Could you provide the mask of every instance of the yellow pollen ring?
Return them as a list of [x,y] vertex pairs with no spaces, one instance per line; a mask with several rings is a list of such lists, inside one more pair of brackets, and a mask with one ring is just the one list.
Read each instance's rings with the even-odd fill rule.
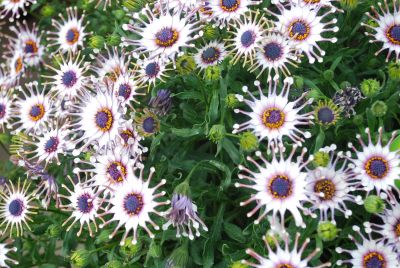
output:
[[[268,128],[273,129],[277,129],[281,127],[284,124],[285,120],[285,115],[280,109],[276,108],[268,108],[263,112],[262,119],[263,124]],[[279,120],[275,122],[271,122],[270,120],[272,115],[275,112],[279,112]]]
[[179,33],[176,30],[172,29],[171,29],[173,33],[172,38],[166,41],[160,40],[157,36],[155,41],[158,46],[165,47],[169,47],[176,43],[179,37]]
[[[37,104],[32,106],[30,112],[29,111],[29,116],[32,120],[36,122],[43,118],[43,117],[45,113],[45,108],[43,104]],[[36,115],[32,115],[32,110],[33,108],[37,108],[39,109],[39,113]]]
[[321,195],[320,198],[320,199],[325,200],[332,200],[332,199],[334,196],[336,191],[336,187],[332,180],[328,179],[321,179],[317,181],[314,186],[314,192],[317,193],[322,193],[324,194],[323,198]]
[[[384,178],[387,174],[389,170],[389,166],[387,160],[386,160],[381,157],[371,157],[366,163],[364,168],[366,172],[371,178],[376,179],[380,179]],[[383,163],[385,167],[385,172],[384,170],[383,174],[379,175],[378,176],[374,174],[374,172],[371,168],[371,166],[374,161],[379,161]]]
[[398,222],[395,226],[395,233],[398,238],[400,238],[400,221],[398,221]]
[[[103,108],[97,112],[95,117],[96,123],[96,125],[101,131],[106,132],[110,130],[113,124],[113,116],[111,111],[107,108]],[[98,122],[97,121],[97,117],[99,114],[100,113],[105,113],[107,117],[107,122],[106,120],[105,125],[104,127],[100,126]]]
[[369,261],[373,258],[375,258],[382,262],[382,266],[379,268],[386,268],[386,261],[383,255],[377,252],[372,251],[365,255],[364,254],[363,261],[363,266],[364,268],[368,267],[367,265]]
[[230,7],[228,7],[224,4],[224,0],[220,0],[220,6],[224,11],[229,12],[233,12],[237,11],[240,6],[240,0],[236,0],[236,3]]
[[72,31],[74,35],[72,40],[70,42],[67,37],[67,40],[66,40],[69,45],[73,45],[77,42],[78,42],[80,34],[81,33],[77,30],[79,29],[73,28],[71,28],[70,31]]
[[23,68],[23,61],[22,57],[20,57],[16,60],[15,65],[15,72],[18,74]]
[[[289,30],[289,35],[292,39],[293,38],[298,41],[302,41],[306,39],[310,34],[310,26],[303,20],[298,19],[290,23]],[[300,24],[304,25],[306,32],[302,34],[294,32],[293,31],[293,27],[296,23],[300,23]]]
[[113,177],[112,179],[114,180],[111,182],[122,182],[126,176],[127,175],[126,168],[122,163],[118,161],[113,161],[107,168],[107,172],[109,172],[109,170],[112,166],[113,165],[118,166],[116,167],[119,171],[119,176],[116,181]]
[[391,28],[390,26],[386,32],[386,36],[389,40],[392,43],[396,45],[400,45],[400,40],[397,39],[392,36],[391,31],[392,31],[394,27],[400,27],[399,25],[392,25]]

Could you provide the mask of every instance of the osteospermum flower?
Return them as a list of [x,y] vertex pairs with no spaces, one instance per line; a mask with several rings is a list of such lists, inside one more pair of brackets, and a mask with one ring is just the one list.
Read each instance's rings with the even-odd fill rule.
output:
[[227,50],[229,50],[229,55],[232,55],[233,57],[231,62],[235,64],[240,60],[243,60],[243,67],[248,63],[253,64],[255,55],[255,51],[259,44],[262,38],[265,33],[271,26],[268,20],[263,17],[259,18],[259,12],[253,12],[246,16],[242,16],[240,20],[235,21],[232,25],[233,31],[230,32],[233,38],[227,39],[228,43],[226,46]]
[[0,85],[0,129],[3,133],[5,131],[5,127],[8,127],[12,118],[12,111],[11,107],[13,102],[13,89],[8,89],[8,91],[5,87],[4,90]]
[[260,44],[256,49],[256,62],[251,66],[250,70],[251,72],[258,71],[258,78],[264,71],[268,71],[268,79],[271,80],[271,74],[274,74],[274,79],[277,79],[281,73],[286,77],[290,75],[290,71],[286,65],[291,65],[297,68],[297,64],[300,60],[297,49],[289,39],[281,32],[275,31],[276,32],[271,32],[263,36],[260,42]]
[[138,132],[140,136],[144,137],[148,137],[153,135],[159,131],[160,127],[160,122],[157,115],[153,112],[148,109],[144,109],[144,113],[140,114],[141,115],[136,116],[135,120],[137,132]]
[[91,57],[95,59],[95,64],[92,65],[91,68],[95,73],[96,71],[97,77],[101,80],[106,77],[110,79],[115,82],[120,75],[124,75],[128,71],[128,67],[131,58],[123,49],[120,53],[116,47],[112,48],[106,47],[106,54],[99,53],[95,56],[91,55]]
[[79,47],[83,47],[83,43],[87,34],[85,31],[85,29],[88,23],[83,24],[83,22],[85,15],[84,13],[79,19],[78,14],[77,7],[70,7],[66,9],[67,15],[66,19],[62,14],[59,15],[61,22],[54,19],[52,20],[52,24],[57,30],[53,32],[48,31],[47,34],[51,36],[47,38],[50,43],[49,46],[57,46],[57,51],[64,53],[68,51],[77,52]]
[[329,161],[326,166],[317,168],[313,170],[309,170],[306,180],[307,184],[306,189],[310,198],[312,205],[310,209],[312,213],[316,210],[319,210],[320,217],[320,221],[328,221],[330,213],[331,221],[335,223],[335,212],[338,211],[342,212],[345,216],[347,218],[352,215],[352,211],[347,207],[346,202],[362,204],[362,200],[361,196],[355,196],[350,193],[358,188],[359,182],[354,179],[354,175],[352,172],[352,167],[348,166],[345,159],[339,168],[337,169],[338,161],[342,159],[342,152],[339,152],[336,158],[334,154],[337,148],[335,144],[319,150],[321,152],[329,154]]
[[96,221],[98,217],[100,219],[104,222],[104,221],[98,214],[99,207],[101,206],[101,200],[97,191],[98,188],[95,188],[91,186],[83,185],[80,180],[82,179],[78,176],[78,182],[74,182],[72,178],[68,176],[69,180],[73,186],[73,189],[71,190],[65,185],[63,183],[62,187],[68,191],[69,195],[70,196],[62,195],[60,193],[60,197],[67,199],[70,203],[67,205],[60,205],[60,209],[61,208],[73,213],[63,222],[62,226],[66,225],[67,223],[71,222],[66,231],[68,231],[73,227],[75,223],[79,221],[80,227],[79,231],[77,233],[77,237],[82,233],[83,227],[85,223],[89,231],[90,236],[93,236],[93,231],[91,225],[92,223],[95,227],[95,233],[98,229]]
[[80,96],[84,90],[88,90],[90,86],[90,82],[89,78],[84,75],[88,70],[90,66],[88,62],[84,62],[85,58],[80,56],[80,51],[77,55],[73,55],[69,53],[67,58],[65,58],[60,54],[61,62],[56,56],[56,60],[58,67],[56,68],[46,64],[47,67],[56,73],[50,76],[44,75],[42,76],[53,81],[46,83],[52,85],[51,90],[60,100],[68,99],[69,100],[75,100],[79,94]]
[[251,249],[247,249],[245,252],[258,261],[258,263],[253,263],[242,259],[242,263],[249,265],[250,267],[261,268],[312,268],[312,267],[316,268],[331,267],[331,263],[327,263],[321,264],[317,266],[310,266],[310,262],[321,249],[317,248],[306,256],[303,258],[304,250],[310,242],[310,238],[305,239],[303,243],[300,246],[299,241],[301,236],[300,233],[296,233],[296,235],[293,247],[290,247],[290,242],[288,234],[284,234],[284,247],[281,247],[279,242],[274,238],[273,239],[275,248],[273,250],[268,242],[266,244],[268,251],[268,257],[263,257]]
[[2,234],[9,232],[10,238],[13,234],[14,226],[16,230],[16,236],[18,237],[23,234],[24,225],[30,230],[28,222],[33,220],[29,216],[37,212],[31,211],[38,208],[32,205],[32,201],[34,198],[31,193],[28,193],[30,183],[27,183],[27,178],[23,183],[22,188],[20,184],[20,179],[18,179],[17,187],[14,186],[12,182],[10,182],[10,185],[6,184],[7,191],[3,192],[0,192],[1,203],[0,208],[0,216],[1,222],[0,227],[3,227]]
[[132,157],[136,157],[137,155],[141,155],[142,153],[147,151],[147,148],[142,146],[139,142],[143,139],[142,138],[137,132],[135,128],[135,127],[131,121],[127,121],[119,130],[119,135],[117,138],[117,146],[120,146],[129,153]]
[[261,140],[268,139],[268,144],[275,143],[282,143],[283,136],[288,136],[292,141],[300,144],[305,140],[302,138],[311,138],[311,133],[299,130],[297,126],[310,125],[313,117],[312,112],[301,114],[299,113],[303,108],[312,103],[312,99],[298,106],[307,93],[305,93],[298,99],[292,102],[288,101],[288,96],[290,87],[293,82],[293,78],[285,78],[282,90],[278,95],[277,91],[278,81],[276,80],[269,82],[268,95],[264,95],[260,86],[260,81],[253,82],[259,89],[260,98],[258,99],[248,91],[247,85],[243,87],[243,91],[250,95],[252,100],[244,99],[242,95],[236,95],[237,99],[244,102],[250,107],[252,111],[248,112],[238,109],[233,110],[237,113],[243,113],[251,118],[245,123],[233,125],[234,133],[240,132],[249,129]]
[[321,6],[315,7],[295,1],[290,1],[288,8],[279,3],[276,4],[281,14],[277,14],[265,8],[266,12],[271,14],[277,18],[276,27],[283,30],[286,35],[293,40],[298,50],[306,54],[310,63],[314,63],[315,58],[322,63],[325,52],[319,47],[318,43],[324,41],[335,43],[337,41],[337,37],[331,38],[322,37],[322,34],[329,32],[336,32],[340,29],[336,26],[331,26],[337,22],[337,19],[335,18],[327,22],[322,22],[323,19],[330,14],[335,12],[335,9],[330,9],[324,12],[323,16],[318,14]]
[[303,207],[303,203],[308,199],[305,191],[307,173],[303,171],[305,166],[312,160],[312,155],[307,161],[302,161],[307,150],[304,147],[301,154],[294,162],[294,155],[298,146],[294,145],[288,157],[285,159],[284,155],[285,148],[281,145],[277,148],[273,146],[271,161],[267,161],[259,151],[255,153],[262,161],[262,166],[249,156],[247,160],[251,162],[257,167],[258,171],[254,172],[240,164],[238,169],[248,174],[239,174],[239,179],[245,179],[251,182],[251,184],[235,183],[236,187],[248,188],[257,191],[250,198],[245,201],[240,203],[240,206],[247,205],[253,201],[257,203],[256,207],[246,215],[250,217],[263,207],[262,214],[255,220],[255,224],[259,224],[262,219],[266,217],[272,210],[272,225],[278,220],[277,215],[279,213],[281,218],[280,221],[283,226],[286,211],[288,211],[293,215],[296,225],[306,228],[300,211],[307,212],[307,208]]
[[359,133],[357,137],[362,147],[359,152],[350,142],[348,146],[355,152],[355,158],[350,158],[350,153],[348,157],[354,164],[353,172],[355,173],[356,177],[361,183],[365,191],[369,192],[375,189],[379,193],[382,191],[387,191],[395,187],[395,180],[399,178],[400,174],[400,159],[397,151],[391,151],[390,146],[396,136],[396,132],[393,132],[391,138],[386,145],[382,145],[382,136],[383,130],[381,126],[378,131],[379,133],[376,144],[373,143],[369,128],[365,130],[368,136],[368,144],[365,144]]
[[358,248],[351,250],[344,249],[340,247],[336,248],[336,250],[339,254],[346,253],[352,256],[350,259],[337,261],[337,265],[341,266],[349,264],[353,267],[372,268],[379,268],[400,267],[400,263],[397,259],[397,255],[385,242],[374,240],[369,234],[367,238],[363,236],[358,226],[353,226],[353,231],[359,234],[361,238],[362,242],[357,241],[354,236],[350,235],[348,236],[356,246]]
[[202,70],[203,70],[210,66],[214,66],[222,62],[222,61],[225,57],[226,53],[225,51],[224,44],[217,41],[213,41],[208,44],[198,49],[198,50],[194,57],[196,63],[198,67]]
[[81,102],[78,104],[71,104],[73,111],[70,112],[73,117],[73,121],[71,123],[71,127],[76,133],[83,132],[81,136],[74,141],[76,148],[72,153],[76,156],[90,145],[94,145],[98,150],[109,149],[115,140],[118,134],[118,129],[122,126],[123,118],[121,107],[113,93],[110,85],[95,84],[97,95],[89,92],[84,92],[83,96],[79,97]]
[[354,109],[354,108],[361,100],[366,98],[362,96],[362,92],[356,87],[352,87],[350,86],[335,92],[335,94],[333,98],[333,103],[341,108],[342,112],[346,115],[344,116],[348,118],[356,113]]
[[18,248],[14,247],[8,247],[15,241],[11,240],[10,241],[6,241],[2,243],[0,243],[0,266],[3,267],[9,268],[10,266],[6,263],[11,263],[15,265],[17,265],[20,263],[17,261],[12,259],[8,256],[6,255],[10,252],[16,252]]
[[113,217],[99,227],[101,228],[115,221],[119,223],[110,236],[110,238],[114,237],[117,232],[121,227],[125,228],[120,244],[123,245],[127,237],[131,230],[133,231],[133,238],[132,243],[137,244],[137,236],[138,228],[141,227],[149,234],[150,238],[154,238],[154,235],[147,225],[150,223],[156,231],[160,229],[149,216],[156,213],[159,217],[163,215],[155,209],[159,206],[169,204],[169,201],[157,202],[156,199],[165,195],[165,192],[155,193],[157,189],[166,183],[165,179],[161,180],[155,187],[151,188],[149,186],[152,177],[155,171],[154,167],[150,168],[150,172],[147,180],[143,181],[143,166],[140,166],[140,172],[139,177],[134,176],[130,176],[121,186],[116,188],[113,196],[108,200],[106,200],[112,207],[102,215],[110,215]]
[[382,42],[384,46],[374,54],[377,55],[384,50],[388,50],[386,61],[388,61],[393,52],[396,56],[396,60],[399,60],[400,54],[400,31],[399,12],[400,6],[397,0],[393,0],[393,11],[390,11],[389,7],[386,0],[384,2],[384,7],[382,7],[382,3],[378,2],[379,9],[381,14],[372,6],[372,16],[369,12],[365,13],[378,25],[376,27],[363,23],[361,25],[365,26],[374,31],[374,33],[366,32],[364,33],[374,39],[369,43]]
[[145,95],[144,93],[140,93],[137,91],[139,86],[137,83],[136,78],[130,72],[119,76],[113,85],[113,90],[116,97],[122,104],[125,108],[127,106],[131,108],[131,110],[135,110],[131,103],[132,101],[136,103],[139,103],[137,99],[138,94],[139,95]]
[[12,53],[13,53],[12,57],[7,59],[6,66],[7,64],[8,74],[6,85],[9,87],[11,87],[19,84],[19,81],[21,77],[25,72],[26,67],[26,63],[24,61],[24,54],[22,50],[17,48],[13,48]]
[[15,132],[20,132],[18,131],[24,130],[28,132],[31,131],[37,134],[42,133],[45,126],[53,116],[54,109],[53,104],[50,98],[46,93],[46,86],[40,87],[37,81],[35,81],[27,84],[26,83],[24,88],[20,87],[16,88],[22,93],[22,96],[18,96],[15,101],[14,105],[16,105],[12,108],[13,116],[16,121],[11,124],[11,125]]
[[12,43],[15,48],[23,51],[24,60],[28,66],[37,66],[42,60],[44,54],[45,48],[41,43],[42,33],[39,34],[39,28],[34,24],[32,25],[32,29],[30,29],[25,20],[22,24],[17,21],[15,27],[14,25],[9,28],[17,37],[11,38]]
[[[132,15],[133,19],[139,22],[133,25],[129,24],[124,24],[123,29],[139,35],[139,39],[134,39],[122,38],[123,43],[126,47],[131,45],[136,47],[135,51],[149,53],[151,57],[158,56],[165,56],[175,61],[175,56],[181,52],[182,48],[194,46],[193,41],[199,37],[199,34],[195,34],[202,28],[202,20],[197,20],[196,15],[196,10],[183,14],[182,9],[176,9],[172,10],[168,8],[168,4],[162,3],[158,14],[155,14],[148,5],[142,10],[141,14],[135,13]],[[147,20],[142,20],[142,16],[146,16]]]
[[318,101],[318,103],[314,110],[314,117],[316,122],[321,125],[327,127],[331,126],[336,124],[336,123],[340,118],[340,116],[341,108],[334,104],[332,100],[321,100],[323,101]]
[[6,16],[10,15],[10,16],[9,20],[13,23],[14,19],[19,19],[20,17],[20,13],[22,10],[22,15],[26,17],[27,13],[26,7],[27,7],[32,4],[36,4],[36,0],[2,0],[0,3],[0,19],[4,19]]
[[168,70],[167,65],[167,60],[162,57],[158,57],[154,58],[145,58],[142,60],[138,60],[137,64],[137,68],[135,71],[137,72],[138,76],[138,83],[141,84],[146,84],[155,86],[155,85],[158,80],[162,82],[165,82],[165,78],[168,77],[165,72]]
[[216,21],[216,26],[224,27],[229,21],[233,20],[237,20],[248,11],[251,5],[258,5],[263,1],[249,0],[207,0],[207,7],[212,14],[212,19]]

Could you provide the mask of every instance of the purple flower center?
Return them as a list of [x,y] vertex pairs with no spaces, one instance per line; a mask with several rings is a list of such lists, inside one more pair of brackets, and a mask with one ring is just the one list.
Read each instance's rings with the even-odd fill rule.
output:
[[81,213],[89,213],[93,208],[93,203],[91,200],[91,196],[87,193],[85,193],[78,197],[77,204],[79,209]]
[[37,53],[38,51],[38,49],[35,41],[31,40],[29,40],[25,42],[25,45],[24,52],[27,54]]
[[105,132],[105,131],[109,131],[111,128],[113,123],[113,119],[112,112],[107,108],[103,108],[96,113],[95,118],[95,122],[99,129]]
[[383,255],[377,252],[368,252],[363,258],[363,267],[366,268],[386,268],[386,261]]
[[123,130],[120,134],[120,136],[126,144],[127,144],[130,138],[134,138],[133,132],[130,130],[128,129]]
[[292,184],[291,179],[290,181],[288,177],[282,175],[278,175],[270,180],[269,185],[269,189],[271,194],[276,198],[282,199],[286,198],[291,195],[292,189]]
[[390,28],[389,34],[391,38],[398,42],[400,42],[400,25],[394,25],[394,26]]
[[153,133],[155,130],[155,121],[153,117],[147,117],[147,118],[143,120],[143,130],[148,133]]
[[30,118],[34,121],[37,121],[43,118],[45,111],[44,106],[41,104],[35,104],[37,105],[33,105],[30,110],[29,113]]
[[15,200],[11,201],[8,208],[11,215],[18,217],[19,216],[23,213],[24,209],[24,204],[22,200],[18,199],[13,199]]
[[247,48],[248,47],[254,44],[256,36],[254,32],[255,31],[247,30],[241,36],[241,42],[243,46]]
[[318,119],[321,123],[325,124],[329,124],[333,122],[335,118],[335,115],[333,111],[328,107],[322,107],[324,108],[319,109],[317,115],[318,113]]
[[126,100],[130,97],[132,90],[129,84],[121,84],[119,87],[118,92],[118,96],[122,97]]
[[77,77],[75,72],[72,70],[65,72],[64,73],[62,76],[62,80],[63,84],[67,87],[71,87],[74,86],[77,81]]
[[75,44],[78,41],[79,37],[79,31],[77,29],[73,28],[69,30],[68,30],[66,34],[66,41],[71,45]]
[[115,161],[108,166],[107,171],[108,175],[111,177],[114,182],[121,182],[123,181],[125,176],[126,176],[126,168],[121,162]]
[[47,153],[51,153],[56,151],[58,147],[59,141],[57,137],[50,137],[50,139],[46,142],[44,148],[45,146],[45,150]]
[[236,11],[239,7],[240,3],[240,0],[221,0],[220,3],[221,8],[225,11],[228,12],[232,12]]
[[271,61],[275,61],[279,59],[280,59],[283,54],[283,50],[280,44],[279,44],[275,42],[273,42],[266,44],[263,48],[265,57],[269,60]]
[[6,106],[4,104],[0,104],[0,119],[4,118],[6,113]]
[[162,47],[169,47],[173,45],[177,42],[179,35],[179,33],[175,30],[170,27],[166,27],[157,32],[156,35],[156,44]]
[[201,57],[204,62],[208,64],[211,64],[215,62],[219,59],[221,54],[219,50],[217,48],[213,47],[210,47],[208,48],[202,52]]
[[159,63],[154,62],[150,62],[152,63],[147,64],[145,68],[145,72],[147,76],[152,77],[156,77],[158,74],[160,70],[160,68],[158,64]]
[[129,194],[124,198],[124,202],[123,204],[124,208],[128,214],[133,215],[138,215],[141,211],[144,205],[142,196],[140,194],[132,193],[130,194]]
[[374,178],[379,179],[383,178],[387,173],[388,171],[388,165],[387,161],[380,157],[373,157],[367,161],[366,168],[366,172],[371,176]]

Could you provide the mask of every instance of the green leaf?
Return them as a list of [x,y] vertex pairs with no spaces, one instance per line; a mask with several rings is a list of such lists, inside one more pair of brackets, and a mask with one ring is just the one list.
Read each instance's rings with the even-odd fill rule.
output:
[[184,128],[180,129],[176,128],[170,128],[171,132],[177,136],[182,137],[189,137],[202,134],[203,133],[203,129],[201,128]]
[[232,239],[240,243],[245,243],[246,241],[246,239],[243,234],[241,229],[238,226],[228,222],[224,222],[223,229],[224,227],[224,232]]
[[400,135],[396,137],[393,141],[390,146],[390,151],[395,151],[400,150]]
[[225,173],[225,177],[221,185],[223,188],[224,189],[231,185],[231,179],[232,173],[230,168],[225,164],[215,160],[209,160],[207,162],[220,170]]
[[226,138],[225,138],[221,141],[223,149],[226,151],[233,162],[235,164],[239,164],[241,161],[241,154],[237,148],[232,142],[230,139]]
[[217,90],[213,90],[212,95],[213,93],[211,100],[208,112],[209,117],[209,121],[210,123],[214,122],[218,119],[219,113],[219,95]]
[[325,134],[323,130],[321,128],[320,131],[316,139],[314,151],[314,153],[316,152],[323,146],[325,138]]

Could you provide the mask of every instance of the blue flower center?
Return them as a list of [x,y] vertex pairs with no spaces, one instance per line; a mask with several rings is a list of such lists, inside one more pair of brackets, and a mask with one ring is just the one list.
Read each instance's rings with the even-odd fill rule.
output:
[[57,137],[50,137],[50,139],[46,142],[44,148],[45,146],[45,150],[47,153],[51,153],[56,151],[58,147],[59,141]]
[[91,197],[89,194],[85,193],[78,197],[77,203],[79,211],[82,213],[88,213],[92,210],[93,206],[93,202],[91,201]]
[[11,215],[16,216],[16,217],[21,215],[23,213],[24,209],[24,205],[22,200],[18,199],[13,199],[15,200],[11,201],[8,208]]
[[45,111],[44,106],[41,104],[35,104],[37,105],[33,105],[30,110],[29,113],[30,118],[34,121],[37,121],[43,118]]
[[121,162],[115,161],[108,166],[107,171],[108,175],[112,178],[113,182],[122,182],[127,174],[126,173],[126,167]]
[[132,90],[129,84],[121,84],[119,87],[118,92],[118,96],[122,97],[126,100],[130,97]]
[[0,104],[0,119],[4,118],[6,113],[6,106],[4,104]]
[[25,44],[24,52],[28,54],[36,53],[38,52],[38,48],[35,41],[31,40],[28,40]]
[[383,255],[377,252],[370,252],[364,256],[363,259],[363,268],[386,268],[386,261]]
[[138,215],[141,211],[144,205],[142,196],[140,194],[132,193],[130,194],[129,194],[124,198],[124,202],[123,204],[126,212],[131,215]]
[[328,107],[323,107],[319,109],[317,113],[318,117],[318,121],[319,121],[324,124],[328,124],[332,123],[335,119],[335,114],[333,110]]
[[74,86],[77,81],[77,77],[75,72],[71,70],[63,73],[62,77],[62,81],[63,83],[66,87],[70,87]]
[[274,129],[280,128],[285,122],[285,115],[280,109],[276,108],[269,108],[265,110],[262,116],[262,121],[263,123],[267,128]]
[[240,4],[240,0],[221,0],[220,3],[221,8],[225,11],[228,12],[233,12],[237,10],[239,8]]
[[266,44],[263,48],[264,52],[264,56],[269,60],[271,61],[275,61],[280,59],[283,53],[283,50],[280,44],[273,42]]
[[143,125],[142,123],[143,129],[144,131],[148,133],[153,133],[155,130],[155,119],[152,117],[147,117],[147,118],[143,120]]
[[95,118],[95,122],[99,129],[105,132],[110,130],[113,124],[113,118],[112,113],[109,109],[105,108],[103,108],[96,113]]
[[292,191],[292,184],[291,180],[287,177],[283,175],[278,175],[271,179],[269,183],[269,190],[270,192],[275,198],[282,199],[286,198],[291,195]]
[[372,157],[366,162],[365,167],[365,169],[368,175],[374,179],[381,179],[385,177],[388,172],[389,168],[387,161],[381,157]]
[[79,31],[77,29],[73,28],[71,29],[69,29],[66,34],[66,41],[71,45],[75,44],[79,39]]
[[158,64],[156,62],[152,62],[152,63],[147,64],[145,68],[145,72],[147,76],[152,77],[156,77],[158,74],[160,69]]
[[169,27],[166,27],[162,29],[157,33],[156,34],[156,44],[162,47],[169,47],[173,45],[177,42],[179,35],[179,33],[175,30]]
[[247,48],[254,44],[256,36],[254,32],[255,31],[247,30],[241,35],[241,39],[240,39],[243,46]]
[[130,138],[134,138],[133,132],[131,130],[127,129],[123,130],[120,134],[121,139],[122,138],[125,143],[126,144],[127,144]]
[[399,44],[400,42],[400,25],[396,25],[392,26],[389,30],[388,35],[389,35],[388,37],[390,38],[392,38],[390,39],[394,41],[394,43]]
[[289,36],[292,37],[296,36],[295,39],[299,41],[305,40],[310,34],[310,28],[306,22],[302,20],[297,20],[293,22],[292,22],[289,28]]
[[219,61],[218,60],[220,56],[220,52],[217,48],[213,47],[209,47],[202,52],[201,57],[204,62],[208,64],[211,64],[217,61]]

